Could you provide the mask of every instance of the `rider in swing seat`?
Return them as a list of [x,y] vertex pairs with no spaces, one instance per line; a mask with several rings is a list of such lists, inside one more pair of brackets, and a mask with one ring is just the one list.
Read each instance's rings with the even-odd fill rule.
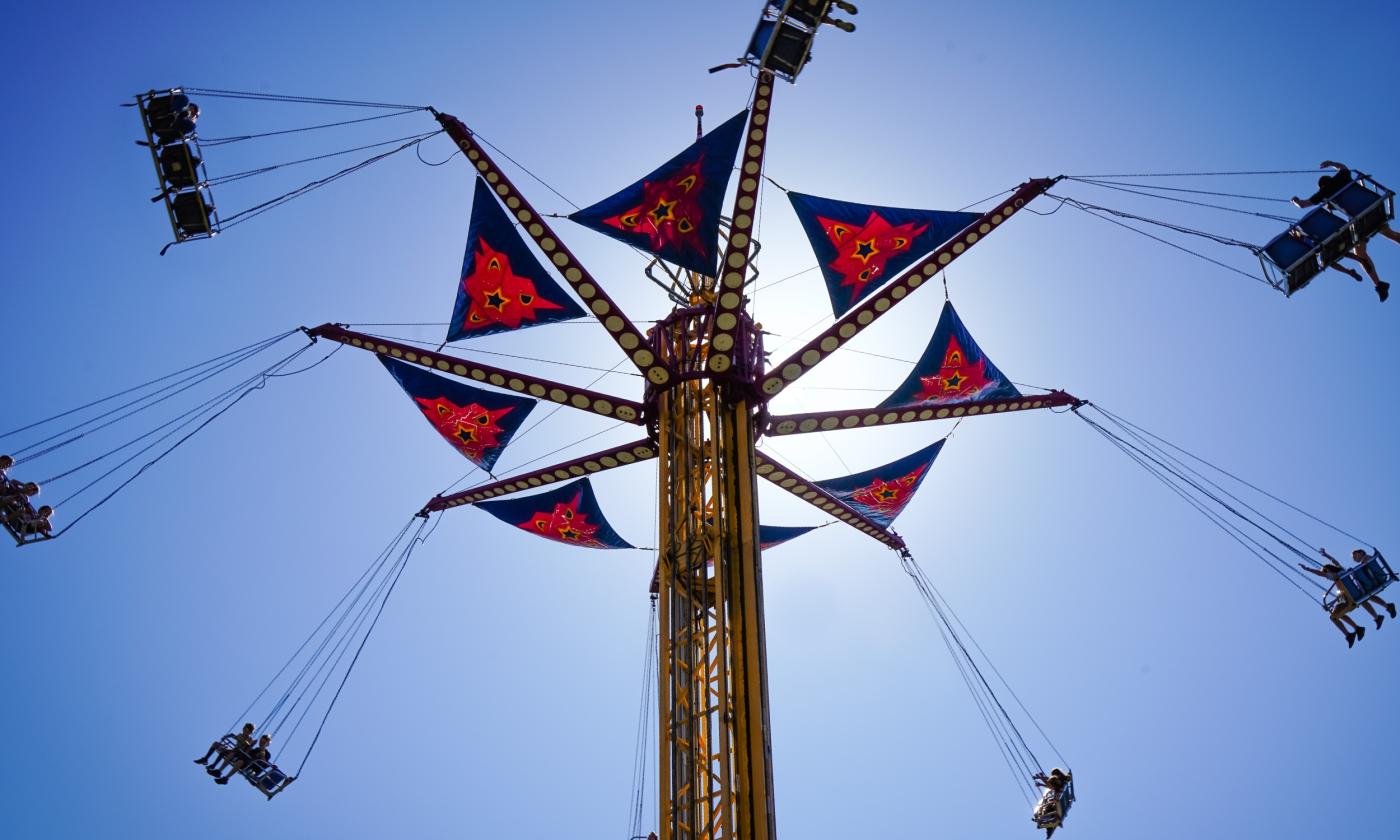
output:
[[[234,753],[251,749],[255,727],[252,722],[244,724],[241,731],[236,734],[231,733],[224,736],[220,740],[213,742],[204,756],[193,761],[197,764],[208,765],[207,770],[211,775],[220,775],[223,765],[227,764]],[[213,764],[210,766],[210,759],[215,756]]]
[[1045,829],[1047,840],[1051,837],[1056,829],[1062,825],[1065,816],[1066,806],[1062,799],[1065,790],[1072,781],[1072,774],[1054,767],[1049,774],[1037,773],[1033,776],[1037,787],[1046,789],[1032,816],[1038,827]]

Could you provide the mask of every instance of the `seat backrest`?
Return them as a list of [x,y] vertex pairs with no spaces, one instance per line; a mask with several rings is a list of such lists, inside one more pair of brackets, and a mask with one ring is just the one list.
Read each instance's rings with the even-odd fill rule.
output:
[[147,118],[153,130],[167,128],[171,125],[177,112],[183,109],[190,104],[188,98],[182,94],[171,94],[167,93],[148,98],[145,103],[145,110]]
[[279,768],[274,765],[270,765],[257,780],[258,785],[266,792],[273,792],[287,777]]
[[1287,270],[1309,254],[1311,250],[1309,245],[1289,233],[1285,232],[1270,242],[1262,249],[1265,256],[1272,262],[1281,269]]
[[1388,585],[1392,577],[1392,573],[1382,557],[1378,555],[1372,555],[1366,561],[1352,569],[1349,574],[1353,575],[1360,586],[1373,593],[1378,591]]
[[1364,575],[1362,567],[1356,567],[1344,573],[1338,577],[1338,584],[1355,603],[1359,603],[1366,595],[1368,591],[1367,580],[1368,576]]
[[1353,181],[1337,193],[1329,201],[1334,204],[1343,212],[1352,217],[1363,215],[1368,210],[1384,199],[1381,195],[1367,188],[1357,181]]
[[1326,240],[1346,227],[1346,221],[1331,213],[1322,207],[1317,207],[1306,214],[1298,223],[1298,227],[1311,238],[1320,243]]

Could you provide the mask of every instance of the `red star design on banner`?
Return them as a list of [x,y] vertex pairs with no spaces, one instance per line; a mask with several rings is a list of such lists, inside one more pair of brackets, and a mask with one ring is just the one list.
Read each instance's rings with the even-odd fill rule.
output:
[[852,493],[851,500],[869,509],[893,515],[898,513],[908,501],[916,483],[928,466],[920,466],[911,473],[888,482],[877,477],[871,484]]
[[890,259],[909,251],[915,238],[927,230],[928,225],[912,223],[895,226],[891,224],[872,210],[863,227],[818,216],[817,220],[837,251],[837,257],[827,266],[842,276],[841,286],[851,288],[852,300],[858,299],[867,285],[883,278],[885,267]]
[[592,536],[599,529],[599,525],[587,523],[587,515],[577,510],[582,496],[581,491],[570,503],[557,503],[551,512],[537,512],[531,520],[519,526],[528,530],[533,530],[548,538],[563,542],[580,545],[602,547],[603,543]]
[[634,207],[617,215],[604,219],[602,223],[626,232],[643,234],[649,238],[649,250],[655,252],[688,250],[704,253],[704,248],[698,238],[702,215],[699,200],[704,187],[701,168],[704,158],[703,153],[696,160],[680,169],[671,178],[661,181],[644,181],[642,201]]
[[974,365],[969,364],[956,336],[951,335],[942,365],[933,376],[920,376],[922,388],[916,398],[916,402],[943,402],[973,397],[993,382],[985,376],[986,360],[981,360]]
[[458,406],[446,398],[440,397],[432,399],[414,397],[420,408],[441,435],[473,461],[480,461],[486,451],[501,446],[498,436],[505,430],[496,423],[504,416],[514,410],[513,406],[491,411],[475,403],[464,406]]
[[496,250],[483,239],[478,237],[478,250],[473,263],[472,273],[462,279],[462,285],[470,303],[462,327],[465,332],[498,325],[513,329],[519,328],[523,322],[537,320],[537,310],[558,310],[564,307],[538,296],[532,279],[514,274],[508,256],[504,253]]

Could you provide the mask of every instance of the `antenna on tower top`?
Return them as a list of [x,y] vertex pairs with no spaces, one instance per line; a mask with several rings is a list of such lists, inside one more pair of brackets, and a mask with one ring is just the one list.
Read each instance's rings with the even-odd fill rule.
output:
[[703,105],[697,104],[695,108],[696,126],[696,137],[697,141],[701,139],[703,134],[703,118],[704,112]]

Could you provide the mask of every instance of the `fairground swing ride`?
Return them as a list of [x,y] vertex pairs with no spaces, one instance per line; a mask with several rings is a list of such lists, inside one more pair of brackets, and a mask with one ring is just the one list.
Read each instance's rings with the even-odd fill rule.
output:
[[[646,461],[657,461],[659,542],[650,591],[652,626],[647,674],[654,679],[660,825],[642,826],[641,789],[634,794],[632,836],[654,829],[662,840],[766,840],[775,836],[761,551],[814,529],[760,524],[759,478],[897,552],[1041,829],[1053,834],[1075,803],[1074,774],[891,526],[932,471],[948,433],[914,452],[854,474],[816,481],[755,446],[763,438],[1030,411],[1072,412],[1307,597],[1321,603],[1351,644],[1365,634],[1347,614],[1363,606],[1379,624],[1395,608],[1378,596],[1396,577],[1378,549],[1116,414],[1061,390],[1027,394],[990,361],[949,301],[905,382],[876,406],[799,414],[771,413],[773,399],[1038,199],[1056,201],[1188,251],[1176,234],[1246,251],[1263,267],[1257,274],[1203,253],[1197,255],[1291,295],[1393,219],[1393,192],[1361,174],[1300,219],[1213,203],[1223,199],[1281,201],[1241,193],[1159,186],[1167,176],[1278,173],[1182,173],[1034,178],[959,211],[909,209],[844,201],[784,190],[817,256],[836,320],[787,357],[771,359],[747,306],[758,250],[755,225],[776,82],[796,82],[822,24],[855,29],[830,15],[856,7],[828,0],[767,1],[742,60],[711,71],[748,66],[754,79],[746,108],[704,134],[697,108],[697,141],[628,187],[566,218],[650,255],[646,276],[662,288],[674,307],[645,332],[629,318],[499,165],[496,151],[456,117],[425,107],[193,88],[152,91],[135,97],[149,149],[175,244],[205,239],[374,163],[446,133],[477,177],[456,305],[443,343],[390,337],[336,324],[289,330],[2,434],[0,522],[21,547],[58,537],[247,396],[282,378],[309,371],[346,345],[375,355],[435,430],[491,480],[433,496],[396,534],[241,715],[253,733],[231,734],[211,748],[212,773],[238,774],[271,799],[298,777],[415,547],[430,536],[438,512],[470,506],[546,539],[594,549],[633,549],[608,523],[589,476]],[[447,346],[483,336],[585,318],[596,320],[646,382],[641,395],[613,395],[498,366]],[[498,479],[490,470],[534,410],[546,402],[638,427],[635,441]],[[212,177],[205,156],[242,140],[381,126],[380,120],[424,114],[436,119],[436,129]],[[1285,230],[1263,245],[1053,191],[1073,186],[1256,216]],[[196,99],[370,110],[372,115],[202,140]],[[229,214],[216,211],[211,190],[277,171],[365,151],[369,158]],[[1311,530],[1333,529],[1359,546],[1350,566],[1331,560],[1314,568]],[[40,486],[64,491],[58,503],[39,505]],[[1035,751],[1054,753],[1064,769],[1042,763]],[[316,359],[304,358],[324,340],[334,346]],[[638,778],[645,776],[644,733],[637,757]],[[737,180],[727,215],[721,213],[731,180]],[[276,763],[258,735],[277,745]],[[297,333],[309,341],[285,350]]]

